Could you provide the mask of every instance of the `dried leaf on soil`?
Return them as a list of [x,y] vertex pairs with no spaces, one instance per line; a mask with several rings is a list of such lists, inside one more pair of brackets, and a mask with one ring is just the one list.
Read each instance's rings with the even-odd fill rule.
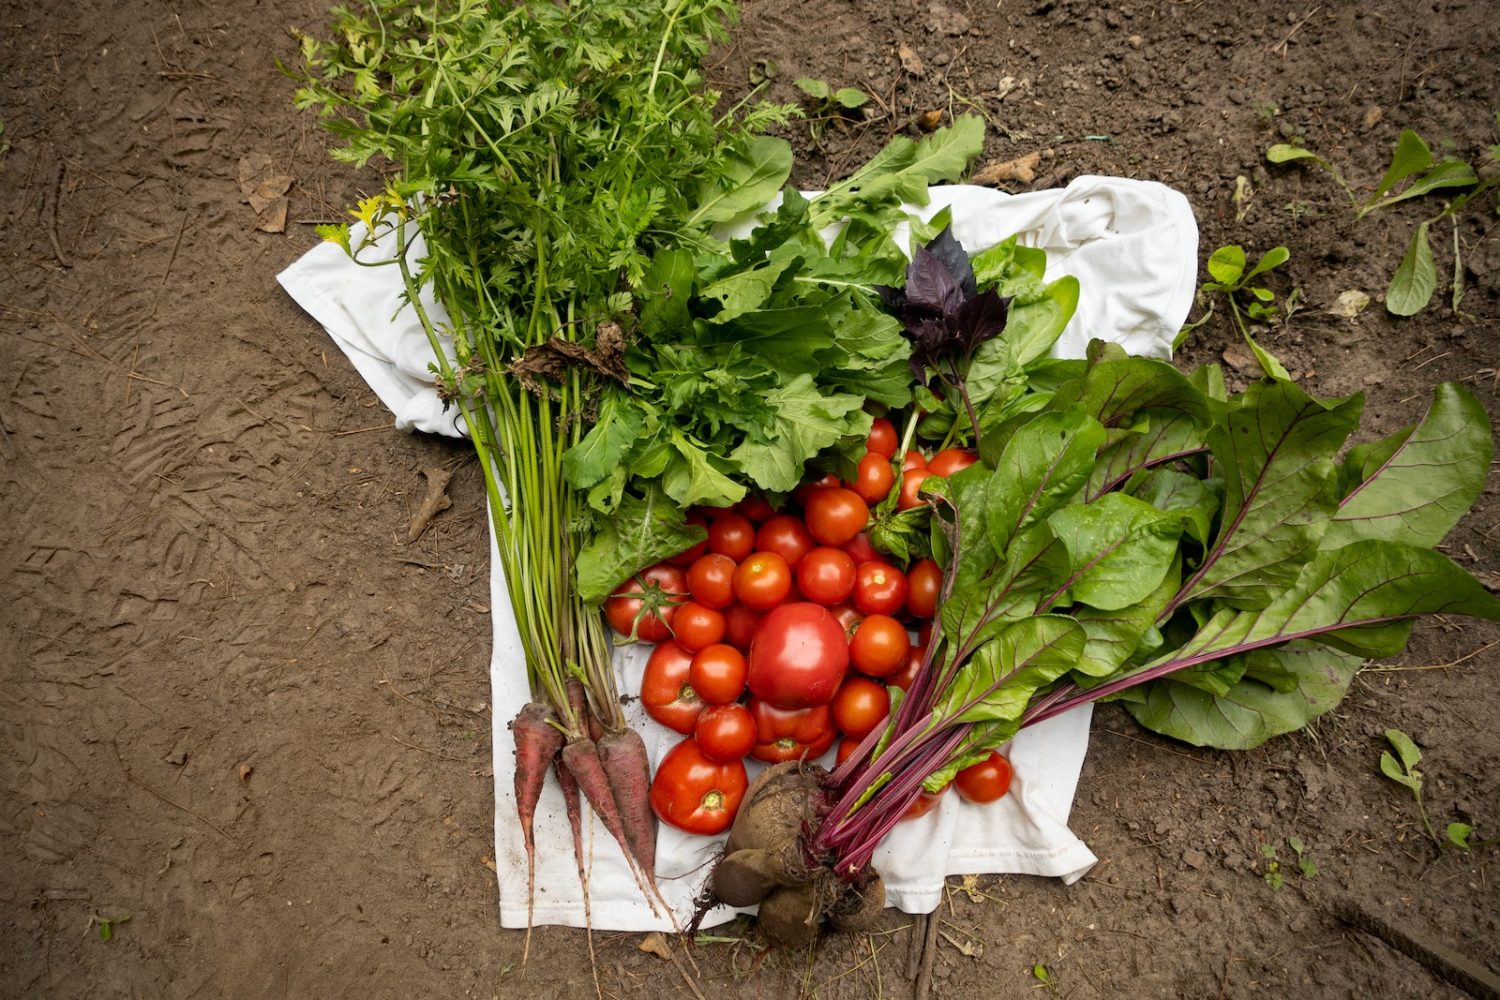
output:
[[903,42],[898,46],[898,54],[902,66],[905,71],[915,76],[921,76],[925,75],[926,70],[923,62],[916,52]]
[[451,506],[451,500],[446,494],[446,488],[451,478],[451,474],[445,470],[434,468],[425,468],[420,472],[428,481],[427,493],[418,509],[411,518],[407,538],[407,544],[415,542],[420,538],[436,515]]
[[996,186],[1010,181],[1028,185],[1035,181],[1036,171],[1042,159],[1042,151],[1034,151],[1023,156],[1008,160],[991,162],[975,173],[970,179],[972,183],[987,186]]
[[257,230],[273,233],[284,233],[288,206],[286,195],[295,181],[294,176],[276,173],[272,159],[267,153],[251,153],[241,157],[239,162],[238,181],[242,195],[257,214]]

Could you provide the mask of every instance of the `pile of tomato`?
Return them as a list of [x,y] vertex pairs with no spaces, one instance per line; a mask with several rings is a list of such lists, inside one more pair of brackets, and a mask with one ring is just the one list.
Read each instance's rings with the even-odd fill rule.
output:
[[[605,603],[605,614],[615,631],[656,645],[646,665],[639,697],[651,718],[686,737],[663,758],[652,781],[651,802],[661,820],[692,833],[713,834],[728,829],[748,786],[745,757],[768,763],[820,757],[838,740],[840,763],[889,715],[888,685],[907,690],[922,665],[941,586],[941,569],[929,558],[900,569],[877,552],[865,536],[871,506],[887,496],[895,482],[896,431],[888,420],[876,420],[852,483],[827,477],[795,491],[796,508],[778,512],[763,498],[749,498],[732,508],[693,510],[688,519],[706,526],[707,540],[635,575]],[[948,475],[976,461],[972,453],[950,448],[927,461],[916,450],[904,454],[900,507],[917,504],[916,488],[930,475]],[[1003,755],[961,772],[955,782],[965,799],[982,803],[1000,798],[1010,786],[1010,768]],[[924,794],[906,815],[913,818],[930,810],[943,793]]]

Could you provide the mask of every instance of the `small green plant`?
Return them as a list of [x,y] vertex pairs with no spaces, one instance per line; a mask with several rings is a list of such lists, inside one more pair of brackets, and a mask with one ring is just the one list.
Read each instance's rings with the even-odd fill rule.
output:
[[1309,879],[1316,878],[1319,873],[1318,866],[1307,849],[1305,843],[1298,837],[1294,835],[1288,838],[1288,843],[1296,855],[1298,868],[1303,878]]
[[1055,994],[1057,987],[1052,974],[1048,968],[1042,963],[1035,963],[1031,970],[1031,975],[1041,986],[1046,988],[1051,993]]
[[[1300,161],[1324,169],[1349,196],[1357,220],[1390,205],[1440,191],[1466,189],[1452,196],[1440,212],[1418,224],[1386,290],[1387,311],[1399,316],[1415,315],[1428,305],[1437,289],[1437,268],[1430,240],[1430,227],[1446,219],[1452,222],[1454,266],[1450,306],[1460,316],[1463,293],[1462,252],[1458,226],[1459,217],[1469,203],[1493,191],[1500,182],[1500,172],[1482,180],[1472,164],[1451,155],[1437,161],[1429,145],[1413,129],[1402,130],[1386,171],[1370,196],[1362,201],[1334,164],[1303,146],[1279,143],[1268,148],[1265,156],[1273,165]],[[1493,160],[1500,160],[1500,146],[1491,146],[1487,155]]]
[[809,99],[809,129],[814,139],[820,138],[827,123],[863,108],[871,99],[864,91],[851,87],[833,88],[823,80],[815,78],[799,78],[793,82]]
[[1192,332],[1210,320],[1215,312],[1215,303],[1220,296],[1227,304],[1232,321],[1266,374],[1286,379],[1291,377],[1281,363],[1260,347],[1250,333],[1249,322],[1268,324],[1278,316],[1274,292],[1253,280],[1283,264],[1289,259],[1289,252],[1285,246],[1274,247],[1261,256],[1252,268],[1246,269],[1248,259],[1243,248],[1234,244],[1217,248],[1209,258],[1206,266],[1212,280],[1200,286],[1198,297],[1207,310],[1199,320],[1184,327],[1175,339],[1173,345],[1174,351],[1181,346]]
[[116,926],[128,922],[132,918],[129,914],[113,917],[107,917],[96,914],[90,916],[90,925],[98,928],[100,940],[107,943],[113,938]]
[[1445,832],[1447,842],[1452,845],[1462,850],[1467,851],[1471,850],[1474,845],[1470,844],[1469,839],[1473,831],[1472,825],[1459,822],[1452,822],[1447,825]]
[[1422,758],[1421,751],[1406,733],[1396,729],[1386,729],[1385,737],[1396,752],[1396,757],[1388,751],[1383,751],[1380,760],[1380,769],[1387,778],[1411,791],[1424,826],[1430,838],[1437,844],[1441,843],[1432,826],[1422,799],[1423,777],[1416,767]]
[[1284,887],[1285,882],[1277,855],[1278,851],[1274,844],[1267,843],[1261,845],[1261,853],[1266,862],[1266,870],[1263,875],[1264,881],[1274,890],[1278,891]]

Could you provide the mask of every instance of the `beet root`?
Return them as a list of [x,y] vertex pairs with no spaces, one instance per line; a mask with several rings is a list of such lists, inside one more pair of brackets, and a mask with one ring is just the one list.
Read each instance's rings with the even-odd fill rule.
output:
[[776,848],[817,825],[829,805],[821,783],[825,773],[820,767],[810,767],[799,762],[785,762],[766,769],[747,789],[725,845],[726,854],[732,854],[743,848]]
[[886,904],[883,880],[874,868],[870,866],[858,882],[846,885],[828,913],[828,920],[832,927],[839,931],[854,932],[869,930],[877,924]]
[[761,901],[757,922],[762,933],[771,944],[784,947],[798,947],[808,944],[818,935],[821,923],[820,893],[814,884],[779,887]]
[[743,848],[725,856],[715,868],[712,878],[713,891],[720,901],[732,906],[747,906],[759,902],[775,889],[782,886],[804,884],[809,880],[799,838],[791,837],[778,846],[767,848]]

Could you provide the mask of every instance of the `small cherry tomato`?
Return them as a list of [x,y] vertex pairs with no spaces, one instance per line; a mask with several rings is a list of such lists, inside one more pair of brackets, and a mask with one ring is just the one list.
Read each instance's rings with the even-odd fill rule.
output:
[[612,628],[621,635],[635,637],[644,642],[660,642],[671,636],[671,624],[678,604],[686,598],[686,576],[682,569],[664,562],[648,568],[618,587],[604,603],[605,616]]
[[723,705],[735,702],[745,690],[748,670],[746,659],[739,650],[730,645],[721,643],[707,646],[693,655],[689,673],[689,683],[700,699],[711,705]]
[[850,738],[843,738],[838,741],[835,752],[836,756],[835,761],[836,765],[841,765],[847,761],[859,747],[861,740]]
[[1005,795],[1011,785],[1012,769],[1009,760],[997,751],[992,751],[986,759],[959,771],[954,780],[960,796],[972,803],[983,804],[993,802]]
[[819,488],[840,486],[840,481],[837,476],[832,473],[826,473],[817,480],[799,485],[793,492],[793,498],[799,506],[805,507],[808,496],[815,490]]
[[735,505],[735,511],[745,517],[753,523],[759,525],[776,515],[776,511],[764,496],[752,495],[745,498]]
[[686,578],[688,590],[693,600],[706,607],[721,610],[733,603],[733,578],[737,565],[733,559],[719,553],[708,553],[696,560],[688,569]]
[[789,568],[795,570],[803,557],[817,545],[804,523],[797,517],[781,513],[766,521],[757,531],[755,541],[756,551],[777,553],[785,560]]
[[904,453],[902,457],[902,464],[901,466],[903,473],[909,473],[916,470],[925,470],[927,465],[925,457],[918,451],[914,449]]
[[829,706],[824,704],[798,709],[781,709],[752,696],[748,706],[756,725],[756,741],[748,756],[770,764],[801,759],[811,760],[819,757],[831,747],[836,735]]
[[898,443],[898,435],[896,429],[891,421],[885,418],[877,418],[872,423],[871,429],[867,438],[867,451],[890,459],[895,453]]
[[691,734],[704,704],[690,684],[689,676],[693,656],[674,641],[665,641],[656,648],[647,662],[641,685],[641,701],[648,715],[663,725],[685,735]]
[[747,652],[760,625],[765,616],[765,612],[757,611],[739,603],[734,603],[724,610],[726,625],[724,641],[742,652]]
[[689,739],[678,744],[663,758],[651,783],[650,799],[653,810],[662,821],[690,833],[712,835],[728,829],[732,823],[748,786],[748,776],[741,760],[721,764],[708,758],[693,740]]
[[902,821],[915,819],[925,815],[938,805],[946,791],[948,786],[944,786],[942,790],[936,793],[931,793],[923,790],[908,808],[902,817]]
[[812,536],[823,545],[836,547],[850,542],[869,522],[869,507],[856,492],[837,486],[816,488],[807,497],[804,507],[807,527]]
[[748,688],[755,697],[779,708],[794,709],[827,704],[838,690],[848,668],[848,644],[843,630],[827,609],[813,603],[799,602],[779,606],[767,614],[752,643],[748,660]]
[[854,559],[844,551],[829,547],[820,547],[814,549],[803,558],[796,570],[796,584],[803,598],[826,607],[836,605],[848,599],[855,585],[856,567]]
[[722,515],[708,526],[707,551],[724,555],[738,562],[742,562],[754,549],[755,528],[749,520],[740,514],[731,512]]
[[911,646],[910,638],[904,626],[894,618],[884,614],[869,614],[859,625],[850,642],[850,659],[855,668],[873,677],[886,677],[897,672],[906,662]]
[[918,635],[917,644],[924,647],[924,648],[930,644],[934,625],[934,620],[928,620],[922,622],[918,629]]
[[917,495],[924,481],[933,475],[927,469],[912,469],[904,475],[897,504],[899,510],[913,509],[923,503]]
[[977,462],[977,456],[969,450],[960,448],[949,448],[939,452],[928,461],[927,468],[932,475],[946,477],[951,475]]
[[738,761],[745,757],[755,745],[757,736],[756,725],[748,709],[737,703],[710,705],[702,711],[695,726],[694,739],[705,756],[717,762]]
[[849,603],[845,602],[829,609],[843,630],[847,641],[851,640],[859,625],[863,620],[864,616]]
[[895,672],[883,679],[886,684],[897,687],[904,691],[909,690],[912,684],[920,673],[926,653],[925,645],[912,646],[903,665]]
[[859,460],[854,481],[845,485],[856,493],[869,505],[877,504],[887,496],[894,482],[894,472],[889,458],[873,452],[868,452]]
[[856,565],[872,561],[886,561],[885,557],[878,553],[869,542],[868,534],[862,531],[848,542],[839,547],[853,558]]
[[724,615],[719,611],[694,601],[687,601],[677,607],[672,624],[675,641],[692,654],[722,640],[725,628]]
[[734,592],[739,602],[754,610],[763,611],[774,607],[786,600],[791,590],[792,575],[785,559],[775,552],[757,552],[748,556],[735,571],[734,582]]
[[902,608],[906,600],[908,587],[905,575],[890,564],[870,562],[856,568],[856,579],[853,595],[853,604],[863,615],[880,614],[893,615]]
[[[706,549],[706,540],[697,543],[685,550],[669,558],[669,562],[676,566],[687,567],[703,555]],[[690,510],[685,516],[685,522],[690,525],[703,526],[707,525],[707,519],[700,511]]]
[[908,591],[906,601],[906,609],[913,617],[921,619],[931,619],[935,613],[942,583],[942,571],[935,561],[929,558],[924,558],[911,566],[907,572]]
[[833,719],[837,728],[849,738],[858,741],[883,724],[889,712],[890,702],[888,693],[884,687],[875,681],[859,676],[851,676],[843,683],[831,704]]

